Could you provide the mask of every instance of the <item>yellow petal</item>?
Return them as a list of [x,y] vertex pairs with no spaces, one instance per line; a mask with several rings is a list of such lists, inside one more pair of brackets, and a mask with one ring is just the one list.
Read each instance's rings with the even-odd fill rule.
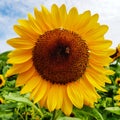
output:
[[79,22],[77,26],[76,24],[76,31],[78,31],[78,33],[84,32],[82,30],[82,26],[84,29],[85,25],[86,27],[89,22],[91,15],[90,11],[85,11],[84,13],[79,15]]
[[47,32],[48,27],[44,19],[44,17],[40,11],[39,12],[37,8],[34,9],[34,13],[36,20],[37,24],[42,31],[41,32],[42,35],[46,30]]
[[60,16],[59,9],[56,4],[53,4],[51,8],[51,13],[53,18],[54,24],[56,27],[56,28],[60,28],[61,26],[61,21]]
[[103,56],[95,55],[92,53],[90,55],[89,63],[91,63],[95,65],[109,66],[109,65],[112,61],[112,60],[109,56],[101,55]]
[[39,102],[41,107],[46,107],[47,109],[47,97],[48,95],[47,92]]
[[109,56],[113,55],[116,51],[116,50],[111,48],[109,49],[108,49],[107,53]]
[[32,77],[35,72],[35,71],[34,67],[31,67],[30,69],[18,75],[16,82],[16,87],[26,84],[28,80]]
[[56,108],[57,104],[57,100],[55,99],[59,99],[56,97],[58,97],[55,91],[58,89],[58,85],[57,84],[53,84],[50,89],[48,95],[47,102],[47,106],[50,111],[52,111]]
[[117,95],[113,98],[116,100],[120,100],[120,95]]
[[99,23],[97,23],[99,15],[97,14],[93,14],[95,15],[91,16],[90,20],[86,27],[82,29],[87,32],[88,31],[94,28],[95,27],[97,27],[95,26]]
[[104,92],[106,92],[106,90],[99,85],[100,84],[96,82],[96,78],[95,80],[91,75],[90,77],[89,72],[85,71],[87,72],[84,74],[86,81],[87,81],[92,85],[98,89]]
[[22,49],[30,49],[34,47],[34,44],[31,40],[19,38],[14,38],[10,39],[6,42],[9,44],[13,47],[15,48]]
[[9,53],[8,57],[10,57],[7,62],[13,64],[18,64],[23,63],[31,59],[32,57],[32,50],[26,50],[18,49],[20,50],[15,50],[10,53]]
[[[101,40],[99,41],[94,41],[93,43],[93,40],[90,44],[90,42],[88,43],[89,49],[90,49],[93,50],[91,49],[96,50],[102,50],[107,49],[112,45],[112,41],[108,40]],[[99,44],[99,45],[98,46],[98,44]]]
[[[100,98],[100,94],[99,96],[98,94],[95,87],[83,76],[82,78],[84,83],[83,87],[85,84],[86,88],[90,89],[88,90],[89,92],[87,93],[92,92],[94,97]],[[82,80],[81,79],[81,81],[82,81]],[[89,95],[90,95],[90,94],[89,93]]]
[[45,94],[40,101],[40,104],[43,108],[43,106],[47,108],[47,101],[48,93],[50,92],[48,92],[50,89],[52,84],[49,82],[47,82],[47,89]]
[[83,94],[82,96],[80,86],[77,81],[75,82],[73,82],[67,85],[67,90],[68,96],[71,101],[74,105],[75,106],[79,108],[82,108],[83,106]]
[[38,75],[34,74],[31,78],[30,80],[29,78],[29,80],[26,84],[22,89],[20,92],[22,94],[24,94],[30,92],[38,85],[40,81],[40,77]]
[[[71,8],[66,18],[66,20],[63,27],[64,27],[70,30],[73,29],[78,22],[79,18],[77,9],[74,7],[72,8]],[[70,19],[73,18],[75,19]]]
[[119,95],[120,93],[120,87],[117,92]]
[[63,101],[62,108],[61,108],[64,113],[69,116],[72,112],[73,105],[72,104],[72,103],[69,98],[67,92],[66,86],[64,86],[63,97]]
[[94,106],[94,102],[97,102],[98,98],[100,98],[100,97],[97,93],[94,87],[87,82],[86,81],[86,80],[81,78],[80,81],[81,94],[83,95],[84,99],[84,104],[92,107]]
[[[38,35],[34,30],[32,27],[32,24],[31,26],[30,21],[23,19],[19,19],[18,22],[20,25],[28,31],[29,34],[30,32],[32,36],[38,36]],[[32,38],[32,40],[33,40],[33,39]]]
[[47,90],[48,82],[46,80],[42,80],[42,78],[39,79],[41,79],[41,83],[39,84],[41,84],[39,88],[34,97],[34,103],[35,103],[41,100],[42,98],[45,94]]
[[95,80],[96,78],[97,83],[101,83],[101,86],[104,86],[106,81],[106,83],[111,83],[111,81],[106,75],[96,71],[93,69],[89,68],[88,70],[87,68],[87,72],[89,72],[90,76],[92,76]]
[[41,13],[40,11],[38,17],[39,15],[40,19],[38,19],[38,23],[40,20],[42,24],[39,24],[43,26],[44,27],[42,27],[44,31],[48,31],[53,29],[54,27],[55,29],[54,22],[52,20],[52,16],[50,12],[48,11],[46,7],[42,6],[41,7],[42,11]]
[[33,65],[31,60],[30,60],[26,62],[21,64],[17,64],[13,65],[8,71],[7,70],[6,77],[10,77],[9,76],[22,73],[30,69],[32,66]]
[[109,69],[105,68],[104,67],[100,65],[96,65],[89,63],[90,67],[96,71],[97,72],[107,75],[113,75],[115,72]]
[[66,10],[66,6],[63,4],[59,9],[61,22],[61,26],[62,28],[64,24],[66,19],[67,14]]
[[36,22],[37,22],[39,27],[40,27],[42,31],[41,30],[42,35],[46,30],[47,26],[45,22],[44,21],[42,14],[41,16],[41,11],[40,13],[36,7],[34,10],[35,18],[36,18]]
[[42,30],[39,26],[37,22],[30,13],[29,15],[28,13],[28,18],[31,26],[34,31],[39,34],[42,34]]
[[0,74],[0,87],[4,86],[5,85],[5,81],[4,76]]
[[57,104],[56,109],[60,109],[62,107],[63,101],[63,93],[64,89],[63,85],[58,85],[58,89],[56,91],[57,95],[57,99],[55,100],[57,100]]
[[40,80],[39,84],[32,90],[30,95],[30,99],[34,98],[35,95],[38,91],[42,83],[42,80]]
[[87,36],[87,39],[96,39],[104,35],[108,30],[108,26],[104,25],[102,25],[97,28],[92,30],[85,34],[87,35],[84,36]]
[[39,38],[39,34],[34,35],[33,32],[32,33],[29,29],[19,25],[14,25],[14,29],[17,34],[23,38],[27,39],[31,39],[31,40],[35,41]]
[[[91,41],[91,40],[86,38],[89,36],[86,36],[86,32],[87,34],[88,32],[97,28],[100,26],[98,22],[97,23],[98,19],[98,14],[94,14],[96,15],[90,16],[89,17],[88,23],[78,30],[77,31],[81,36],[81,37],[87,41]],[[94,40],[92,40],[92,41],[93,41]]]
[[93,53],[95,55],[101,56],[105,55],[106,56],[110,56],[114,54],[115,53],[115,49],[109,48],[110,49],[97,50],[93,50],[92,48],[91,53]]

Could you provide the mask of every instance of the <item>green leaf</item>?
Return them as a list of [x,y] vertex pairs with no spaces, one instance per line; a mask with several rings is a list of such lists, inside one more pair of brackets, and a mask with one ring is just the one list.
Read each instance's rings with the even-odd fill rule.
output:
[[34,103],[32,103],[29,99],[22,96],[14,96],[16,95],[9,93],[11,94],[7,95],[4,96],[6,100],[13,100],[19,102],[21,102],[33,107],[42,117],[43,115],[43,114],[40,109],[41,108],[37,108]]
[[7,104],[0,104],[0,112],[2,112],[11,111],[11,113],[13,108],[14,110],[14,107],[18,104],[14,103],[11,103],[13,104],[9,103]]
[[118,115],[120,115],[120,107],[108,107],[104,109],[110,112],[114,113]]
[[1,119],[0,120],[2,119],[3,120],[11,120],[9,118],[13,116],[13,112],[10,112],[6,113],[0,112],[0,117]]
[[10,65],[4,65],[2,71],[3,75],[5,75],[5,74],[10,67]]
[[8,58],[7,56],[10,51],[7,51],[0,54],[0,60],[6,61]]
[[78,117],[81,118],[81,116],[85,118],[86,119],[93,117],[94,118],[97,120],[104,120],[102,116],[97,109],[88,107],[89,106],[85,106],[81,109],[79,109],[75,108],[73,112],[77,118]]
[[56,120],[83,120],[79,118],[68,117],[61,117]]

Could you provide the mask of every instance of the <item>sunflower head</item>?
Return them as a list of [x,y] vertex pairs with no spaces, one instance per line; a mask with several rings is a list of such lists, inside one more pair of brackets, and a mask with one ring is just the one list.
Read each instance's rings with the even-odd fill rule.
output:
[[120,85],[120,78],[116,78],[115,83],[118,85]]
[[16,86],[23,86],[21,93],[22,94],[30,92],[31,93],[30,98],[34,100],[34,103],[39,102],[41,106],[43,106],[49,109],[50,112],[56,109],[61,109],[66,115],[70,115],[73,106],[81,108],[85,105],[92,107],[94,106],[94,102],[96,102],[101,97],[97,94],[96,89],[103,91],[107,91],[104,89],[105,83],[111,82],[106,75],[110,75],[114,73],[113,71],[106,69],[106,68],[112,60],[109,56],[113,54],[114,50],[110,49],[112,42],[104,38],[104,34],[108,31],[108,26],[98,24],[98,14],[92,15],[90,11],[86,11],[83,13],[78,13],[77,8],[75,7],[71,8],[69,12],[66,11],[65,4],[59,7],[55,4],[51,6],[51,11],[47,10],[43,5],[40,12],[36,7],[34,10],[34,18],[30,13],[28,16],[28,20],[19,20],[19,25],[15,25],[14,28],[15,32],[20,36],[6,41],[16,49],[7,56],[9,57],[8,62],[14,65],[7,71],[6,76],[9,76],[15,74],[19,74],[16,82]]
[[3,76],[4,75],[0,75],[0,87],[4,86],[5,84],[5,80]]
[[111,59],[112,57],[114,61],[115,60],[119,57],[120,57],[120,43],[119,43],[116,49],[116,51],[112,56],[111,54]]

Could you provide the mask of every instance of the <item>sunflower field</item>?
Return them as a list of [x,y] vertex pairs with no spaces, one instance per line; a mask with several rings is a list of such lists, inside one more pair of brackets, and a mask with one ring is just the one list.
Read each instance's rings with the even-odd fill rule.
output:
[[50,12],[46,7],[42,6],[40,12],[36,7],[34,10],[34,18],[30,13],[27,20],[23,19],[18,20],[19,25],[14,25],[14,29],[19,37],[13,38],[8,40],[7,43],[12,46],[14,50],[5,52],[0,54],[0,120],[120,120],[120,44],[115,48],[110,48],[112,44],[112,40],[107,40],[104,36],[108,29],[108,25],[101,25],[98,21],[99,14],[91,15],[91,11],[86,11],[82,14],[78,12],[76,7],[71,8],[68,13],[64,4],[59,7],[57,5],[53,4]]

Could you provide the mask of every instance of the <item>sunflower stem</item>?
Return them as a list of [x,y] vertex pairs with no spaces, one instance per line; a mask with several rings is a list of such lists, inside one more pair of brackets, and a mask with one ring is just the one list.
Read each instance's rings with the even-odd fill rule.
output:
[[41,117],[42,119],[44,115],[43,114],[40,108],[38,109],[36,109],[39,113]]
[[58,120],[56,119],[60,116],[61,112],[62,111],[56,110],[53,111],[53,116],[52,120]]
[[57,118],[57,110],[54,110],[53,112],[53,116],[52,120],[56,120]]
[[25,112],[26,112],[25,116],[25,120],[28,120],[27,111],[27,105],[25,105]]

